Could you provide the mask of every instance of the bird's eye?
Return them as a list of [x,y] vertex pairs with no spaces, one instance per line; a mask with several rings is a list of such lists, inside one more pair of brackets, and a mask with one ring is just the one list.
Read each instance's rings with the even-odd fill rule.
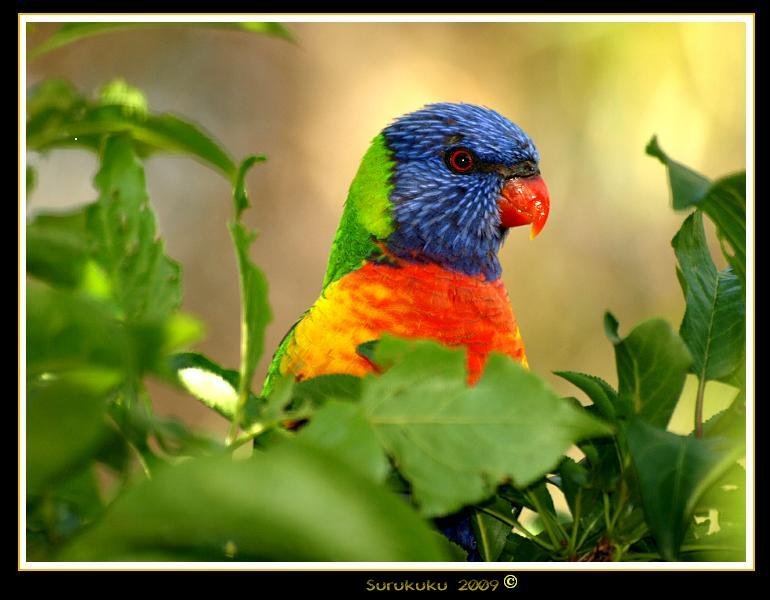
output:
[[461,174],[466,174],[474,170],[476,163],[475,155],[469,150],[465,148],[455,148],[448,152],[445,159],[447,165],[453,172]]

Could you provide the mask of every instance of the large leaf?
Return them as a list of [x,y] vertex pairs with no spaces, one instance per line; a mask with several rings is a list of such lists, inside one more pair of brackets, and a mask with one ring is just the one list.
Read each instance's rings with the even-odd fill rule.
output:
[[320,450],[291,443],[279,446],[246,460],[234,461],[228,457],[190,460],[178,466],[157,472],[151,481],[141,483],[117,500],[104,518],[72,543],[58,558],[62,560],[146,560],[161,557],[165,560],[312,561],[433,561],[450,560],[441,539],[399,498]]
[[115,301],[126,321],[150,321],[161,320],[177,309],[181,302],[180,266],[164,254],[162,241],[157,238],[155,217],[150,207],[145,187],[144,171],[134,151],[131,139],[126,135],[117,135],[107,138],[101,157],[101,167],[95,178],[95,185],[99,191],[99,200],[87,208],[87,226],[92,246],[92,254],[107,274]]
[[235,180],[237,170],[234,161],[218,142],[196,125],[170,114],[153,115],[147,112],[146,101],[139,91],[118,80],[106,86],[99,101],[94,102],[82,97],[68,82],[61,80],[45,80],[29,91],[28,98],[27,146],[31,150],[45,151],[49,149],[67,147],[84,148],[99,152],[104,135],[124,133],[130,136],[139,155],[143,157],[157,151],[190,155],[220,171],[231,181]]
[[610,433],[610,428],[560,398],[541,380],[507,357],[493,353],[481,379],[475,387],[467,388],[464,356],[462,351],[448,349],[432,342],[408,342],[387,337],[381,340],[375,351],[376,361],[390,369],[380,377],[368,376],[363,382],[361,406],[367,421],[371,424],[402,475],[409,480],[422,515],[433,516],[448,514],[468,504],[478,502],[490,496],[500,482],[511,480],[523,488],[557,465],[564,451],[578,439]]
[[57,31],[42,43],[30,51],[30,58],[33,59],[52,50],[82,39],[111,32],[143,28],[200,27],[230,29],[263,34],[292,40],[290,32],[280,23],[274,22],[245,22],[241,23],[229,22],[214,22],[210,23],[196,22],[127,22],[96,22],[68,23],[61,25]]
[[653,425],[665,428],[678,401],[692,359],[685,344],[668,323],[660,319],[652,319],[639,324],[625,339],[620,339],[617,332],[617,322],[609,313],[604,325],[609,328],[610,339],[614,343],[618,378],[619,402],[627,414],[637,414],[644,420]]
[[626,432],[630,454],[637,474],[643,503],[646,521],[656,540],[660,554],[667,560],[676,560],[679,549],[697,502],[704,492],[724,474],[741,454],[741,446],[725,438],[700,439],[680,436],[653,427],[635,418],[629,424]]
[[65,377],[50,376],[29,382],[27,393],[26,463],[27,483],[27,496],[34,496],[48,483],[71,478],[82,464],[90,460],[107,437],[109,430],[105,419],[107,406],[105,396],[120,380],[115,373],[90,371],[82,371]]
[[718,272],[708,250],[701,214],[696,212],[688,217],[672,241],[679,265],[680,279],[683,283],[686,305],[685,313],[680,329],[681,337],[687,345],[693,358],[692,370],[702,380],[721,379],[733,373],[742,364],[745,354],[745,302],[740,282],[730,267]]

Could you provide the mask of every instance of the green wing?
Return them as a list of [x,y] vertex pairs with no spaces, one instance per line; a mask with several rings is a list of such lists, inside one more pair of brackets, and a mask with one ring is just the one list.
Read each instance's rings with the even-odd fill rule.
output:
[[263,386],[261,397],[266,399],[270,394],[275,384],[276,379],[280,376],[280,364],[297,326],[309,311],[307,310],[295,322],[286,333],[279,344],[271,360]]
[[[394,165],[390,150],[386,146],[384,135],[380,134],[372,142],[363,159],[349,190],[340,223],[335,236],[323,284],[323,289],[348,273],[359,268],[367,258],[382,254],[376,241],[387,239],[394,229],[390,196],[393,187],[391,181]],[[306,315],[307,310],[292,326],[283,338],[274,355],[267,373],[261,396],[266,398],[271,392],[280,373],[280,365],[297,326]]]
[[380,249],[376,242],[387,239],[394,229],[390,196],[393,186],[391,182],[394,165],[390,151],[386,146],[384,137],[381,133],[374,139],[365,155],[350,187],[340,223],[335,236],[323,284],[324,288],[346,274],[360,267],[365,259],[373,254],[378,254]]

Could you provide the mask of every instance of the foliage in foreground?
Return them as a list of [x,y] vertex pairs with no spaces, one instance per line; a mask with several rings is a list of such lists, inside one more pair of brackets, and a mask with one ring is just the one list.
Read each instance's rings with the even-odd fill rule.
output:
[[[268,399],[250,391],[270,315],[265,278],[248,254],[254,236],[239,219],[249,205],[243,177],[261,157],[249,157],[238,167],[222,146],[192,123],[167,115],[152,115],[141,92],[119,81],[107,85],[97,100],[85,98],[64,81],[45,81],[28,94],[27,147],[35,152],[74,146],[98,153],[97,200],[73,211],[35,215],[27,225],[27,447],[27,556],[29,560],[243,560],[416,561],[463,560],[465,553],[438,534],[432,519],[462,511],[470,517],[484,561],[614,560],[744,560],[745,541],[745,473],[740,462],[745,450],[745,175],[740,173],[712,182],[666,156],[653,138],[647,150],[667,166],[675,209],[689,211],[672,243],[687,307],[678,332],[660,318],[645,321],[623,336],[613,315],[605,314],[605,328],[616,355],[618,386],[584,373],[558,372],[586,395],[587,405],[556,395],[542,379],[502,355],[493,355],[478,385],[466,388],[463,353],[428,342],[386,338],[368,350],[384,372],[362,378],[335,374],[297,383],[282,379]],[[164,252],[145,186],[142,159],[152,152],[186,153],[216,169],[233,183],[234,218],[229,225],[241,281],[242,357],[238,370],[229,370],[187,349],[204,335],[201,323],[181,311],[181,267]],[[154,414],[144,381],[158,377],[186,391],[233,422],[226,440],[220,441]],[[666,430],[689,372],[699,378],[693,434],[681,437]],[[703,423],[703,398],[707,381],[721,381],[736,388],[732,405]],[[706,244],[702,214],[714,221],[729,267],[718,272]],[[553,491],[563,493],[570,513],[555,510]],[[235,449],[254,442],[255,452],[245,459]],[[577,444],[580,461],[564,455]]]

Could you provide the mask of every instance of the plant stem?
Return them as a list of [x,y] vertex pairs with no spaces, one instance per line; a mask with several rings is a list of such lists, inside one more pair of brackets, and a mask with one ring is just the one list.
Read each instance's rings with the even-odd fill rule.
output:
[[588,538],[591,532],[601,517],[601,514],[597,514],[591,522],[585,529],[577,545],[577,548],[582,548],[585,542]]
[[603,492],[603,499],[605,527],[607,531],[608,536],[610,535],[612,530],[610,514],[610,507],[609,498],[606,492]]
[[705,377],[699,377],[696,396],[695,411],[695,435],[698,439],[703,437],[703,409],[705,389],[706,382]]
[[[569,537],[561,524],[556,519],[552,519],[552,515],[539,501],[535,494],[525,492],[528,498],[535,508],[540,516],[544,527],[551,541],[556,548],[562,547],[562,541],[566,541]],[[553,527],[555,523],[556,528]]]
[[577,549],[575,545],[578,531],[581,512],[582,488],[579,488],[576,496],[575,505],[575,510],[573,514],[573,519],[568,549],[570,556],[576,553]]
[[625,505],[626,498],[628,493],[628,490],[625,478],[621,479],[620,490],[618,496],[618,500],[615,513],[610,521],[610,525],[611,529],[614,529]]

